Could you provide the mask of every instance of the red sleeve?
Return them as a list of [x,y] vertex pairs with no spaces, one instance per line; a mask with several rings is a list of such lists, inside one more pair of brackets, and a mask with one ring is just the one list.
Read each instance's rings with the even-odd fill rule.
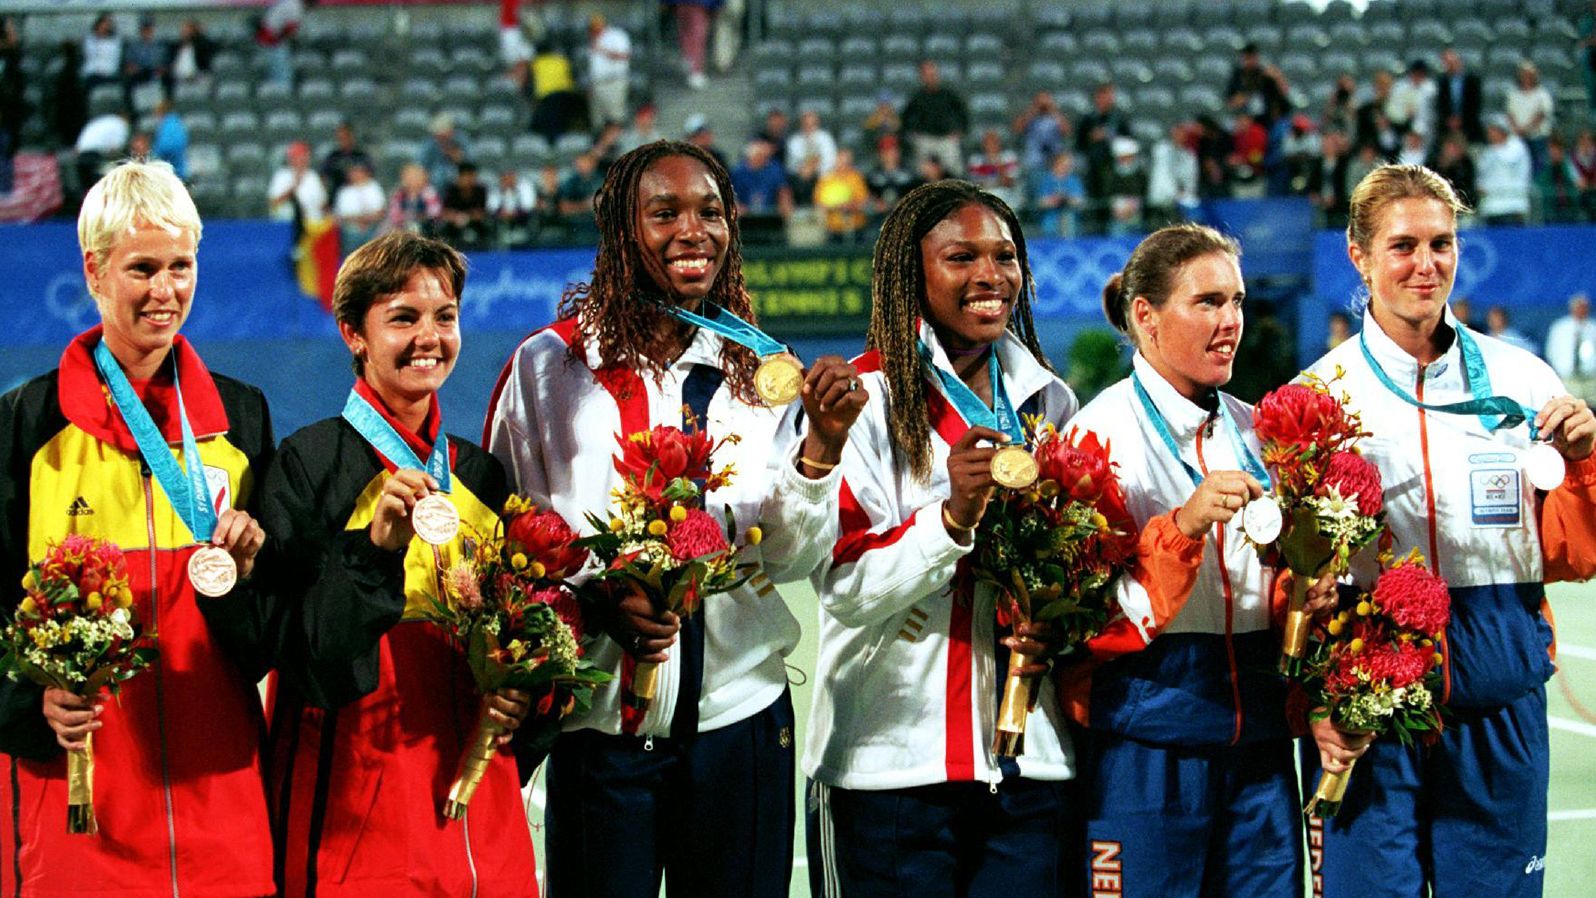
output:
[[1540,512],[1540,533],[1545,561],[1545,582],[1584,581],[1596,574],[1596,455],[1571,464],[1562,484],[1544,496]]

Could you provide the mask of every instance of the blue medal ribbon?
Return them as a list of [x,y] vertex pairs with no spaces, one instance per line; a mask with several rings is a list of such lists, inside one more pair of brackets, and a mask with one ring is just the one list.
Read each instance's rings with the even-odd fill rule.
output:
[[993,398],[991,409],[960,379],[952,373],[939,368],[934,364],[932,351],[922,339],[919,343],[919,351],[924,367],[938,379],[949,399],[964,420],[972,426],[981,426],[1001,431],[1009,436],[1011,445],[1025,445],[1025,436],[1023,427],[1006,393],[995,346],[988,349],[988,369]]
[[659,307],[668,315],[684,322],[707,329],[749,349],[762,358],[787,352],[787,346],[724,308],[714,307],[714,316],[708,317],[675,306],[659,303]]
[[96,366],[109,389],[112,400],[127,426],[151,474],[160,484],[175,512],[198,542],[208,542],[213,534],[217,521],[196,440],[186,414],[175,359],[173,366],[174,389],[181,431],[184,462],[179,462],[112,353],[102,339],[93,352]]
[[373,448],[400,468],[426,471],[438,483],[440,492],[447,493],[451,488],[451,476],[446,434],[440,414],[438,430],[431,455],[425,463],[414,453],[410,446],[385,418],[356,389],[351,389],[342,416]]
[[[1462,402],[1443,404],[1424,403],[1395,383],[1377,361],[1368,347],[1364,333],[1359,333],[1359,345],[1365,360],[1380,383],[1391,392],[1408,403],[1423,410],[1452,415],[1477,415],[1487,431],[1510,429],[1534,420],[1537,411],[1507,396],[1492,395],[1489,373],[1477,344],[1462,327],[1454,328],[1472,399]],[[1492,421],[1498,415],[1500,420]]]
[[[1132,377],[1133,388],[1148,418],[1172,457],[1181,464],[1195,485],[1200,485],[1204,478],[1202,473],[1188,463],[1181,456],[1178,445],[1166,421],[1142,383],[1139,375],[1133,372]],[[1218,396],[1217,404],[1219,413],[1223,420],[1236,457],[1242,468],[1258,482],[1266,492],[1271,489],[1271,481],[1266,468],[1246,443],[1239,428],[1222,396]]]

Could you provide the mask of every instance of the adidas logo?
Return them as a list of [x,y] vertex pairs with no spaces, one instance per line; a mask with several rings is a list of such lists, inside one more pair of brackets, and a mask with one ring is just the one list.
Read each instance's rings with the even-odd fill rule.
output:
[[66,512],[68,516],[73,516],[92,515],[94,511],[85,498],[80,495],[70,505]]

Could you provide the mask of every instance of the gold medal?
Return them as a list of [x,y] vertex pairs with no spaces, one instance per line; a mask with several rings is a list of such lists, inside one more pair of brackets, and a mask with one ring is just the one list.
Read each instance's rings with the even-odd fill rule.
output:
[[216,546],[205,546],[190,556],[187,567],[187,573],[191,583],[199,594],[213,598],[225,595],[232,590],[237,581],[238,571],[233,558],[227,551]]
[[797,360],[789,354],[765,356],[755,374],[754,385],[757,393],[766,406],[778,406],[788,404],[799,396],[803,381],[803,371]]
[[460,517],[458,511],[446,495],[439,493],[432,493],[418,501],[411,513],[411,522],[416,535],[430,545],[443,545],[453,540],[460,530]]
[[1039,467],[1031,452],[1023,446],[1004,446],[991,458],[991,472],[994,480],[1002,486],[1011,489],[1025,489],[1034,484],[1039,474]]

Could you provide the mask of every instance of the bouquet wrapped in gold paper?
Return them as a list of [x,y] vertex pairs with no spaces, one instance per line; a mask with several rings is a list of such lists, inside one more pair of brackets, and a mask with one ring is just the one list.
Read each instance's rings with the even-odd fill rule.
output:
[[[122,549],[106,541],[73,534],[49,547],[44,558],[31,565],[22,582],[25,593],[4,633],[4,655],[0,662],[9,677],[87,697],[106,689],[116,692],[120,684],[152,664],[157,654],[150,634],[143,634],[138,622]],[[93,733],[84,736],[84,747],[67,753],[68,799],[67,825],[69,833],[88,834],[98,831],[93,809]]]
[[533,717],[524,724],[520,738],[552,744],[562,717],[590,706],[593,688],[612,678],[586,660],[580,642],[583,629],[582,610],[565,578],[582,569],[588,553],[576,546],[577,536],[556,512],[538,510],[525,500],[512,496],[506,503],[500,532],[489,536],[464,536],[464,558],[443,573],[442,597],[434,603],[431,618],[462,646],[477,689],[484,694],[484,706],[471,741],[458,764],[444,807],[444,816],[459,820],[491,763],[502,728],[488,715],[487,696],[503,688],[529,692],[536,703]]
[[[1042,426],[1033,440],[1038,479],[1028,488],[999,490],[977,526],[969,569],[977,580],[989,583],[998,593],[996,608],[999,627],[1011,627],[1020,622],[1046,622],[1052,626],[1055,650],[1065,651],[1094,637],[1119,610],[1113,591],[1114,580],[1132,565],[1137,535],[1114,473],[1108,450],[1092,433],[1062,435],[1050,424]],[[1023,752],[1026,721],[1035,696],[1035,680],[1012,672],[1031,665],[1035,659],[1017,651],[1012,655],[999,710],[993,749],[1000,756],[1016,756]]]

